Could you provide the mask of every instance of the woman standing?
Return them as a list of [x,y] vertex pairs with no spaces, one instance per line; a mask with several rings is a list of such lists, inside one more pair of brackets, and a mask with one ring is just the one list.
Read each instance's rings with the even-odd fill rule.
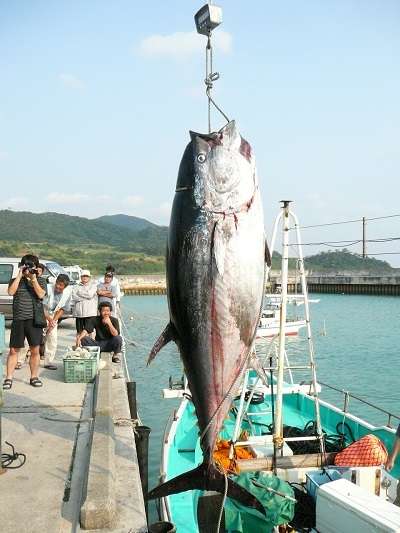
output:
[[74,287],[72,298],[74,309],[74,315],[76,318],[76,325],[77,337],[84,330],[91,334],[94,329],[94,324],[97,313],[98,298],[97,295],[97,284],[91,277],[90,270],[82,270],[81,275],[81,283]]

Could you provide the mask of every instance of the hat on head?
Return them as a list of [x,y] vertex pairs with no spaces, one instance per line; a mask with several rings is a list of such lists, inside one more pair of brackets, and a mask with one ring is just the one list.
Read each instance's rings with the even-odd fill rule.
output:
[[85,276],[89,276],[90,277],[91,275],[89,270],[82,270],[81,273],[81,277]]

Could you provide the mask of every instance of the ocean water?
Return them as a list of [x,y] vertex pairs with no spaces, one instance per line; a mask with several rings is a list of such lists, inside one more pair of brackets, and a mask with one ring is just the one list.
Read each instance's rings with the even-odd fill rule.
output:
[[[400,415],[400,298],[384,296],[317,294],[310,297],[320,299],[319,303],[310,304],[313,336],[318,380],[340,389],[346,390],[395,414]],[[127,357],[132,379],[137,382],[138,408],[143,424],[151,427],[149,458],[149,487],[155,486],[158,482],[162,438],[167,420],[171,413],[179,404],[179,400],[162,400],[162,388],[168,388],[169,376],[176,380],[181,378],[183,370],[176,345],[172,342],[162,349],[150,366],[146,366],[148,352],[168,321],[168,309],[166,296],[124,296],[122,308],[128,339],[135,341],[136,347],[128,343]],[[385,424],[388,417],[353,399],[350,402],[350,411],[375,424]],[[288,340],[287,350],[290,361],[296,363],[308,352],[304,328],[299,337]],[[341,407],[343,403],[343,395],[324,388],[321,397]],[[309,375],[294,375],[294,381],[310,380]],[[302,305],[290,313],[302,315]],[[150,506],[151,518],[155,519],[155,508]],[[267,350],[261,346],[258,351]]]

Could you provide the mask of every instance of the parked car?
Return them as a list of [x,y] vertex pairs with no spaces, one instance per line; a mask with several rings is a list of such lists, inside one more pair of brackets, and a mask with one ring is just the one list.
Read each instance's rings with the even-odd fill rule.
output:
[[70,279],[70,283],[73,285],[77,284],[80,282],[80,278],[82,270],[80,266],[78,265],[75,265],[71,266],[65,266],[63,267]]
[[[8,287],[9,281],[17,275],[19,267],[20,258],[0,257],[0,313],[4,314],[6,320],[12,320],[13,317],[12,312],[12,303],[13,297],[8,295]],[[47,280],[48,283],[53,283],[59,274],[68,274],[58,263],[41,259],[40,262],[46,267],[43,275]]]

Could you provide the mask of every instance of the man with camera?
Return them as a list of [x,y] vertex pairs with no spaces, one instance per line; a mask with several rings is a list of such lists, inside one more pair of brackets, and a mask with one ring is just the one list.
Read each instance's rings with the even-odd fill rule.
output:
[[24,342],[26,337],[30,348],[30,369],[31,373],[30,384],[34,387],[41,387],[42,383],[38,376],[40,360],[39,349],[42,340],[43,328],[46,324],[43,308],[42,300],[46,294],[47,290],[45,278],[37,277],[39,261],[37,256],[30,254],[23,256],[19,264],[19,271],[16,277],[10,280],[8,288],[8,294],[13,297],[13,318],[10,336],[10,349],[7,361],[7,374],[3,384],[3,389],[11,389],[13,377],[19,350],[24,347]]

